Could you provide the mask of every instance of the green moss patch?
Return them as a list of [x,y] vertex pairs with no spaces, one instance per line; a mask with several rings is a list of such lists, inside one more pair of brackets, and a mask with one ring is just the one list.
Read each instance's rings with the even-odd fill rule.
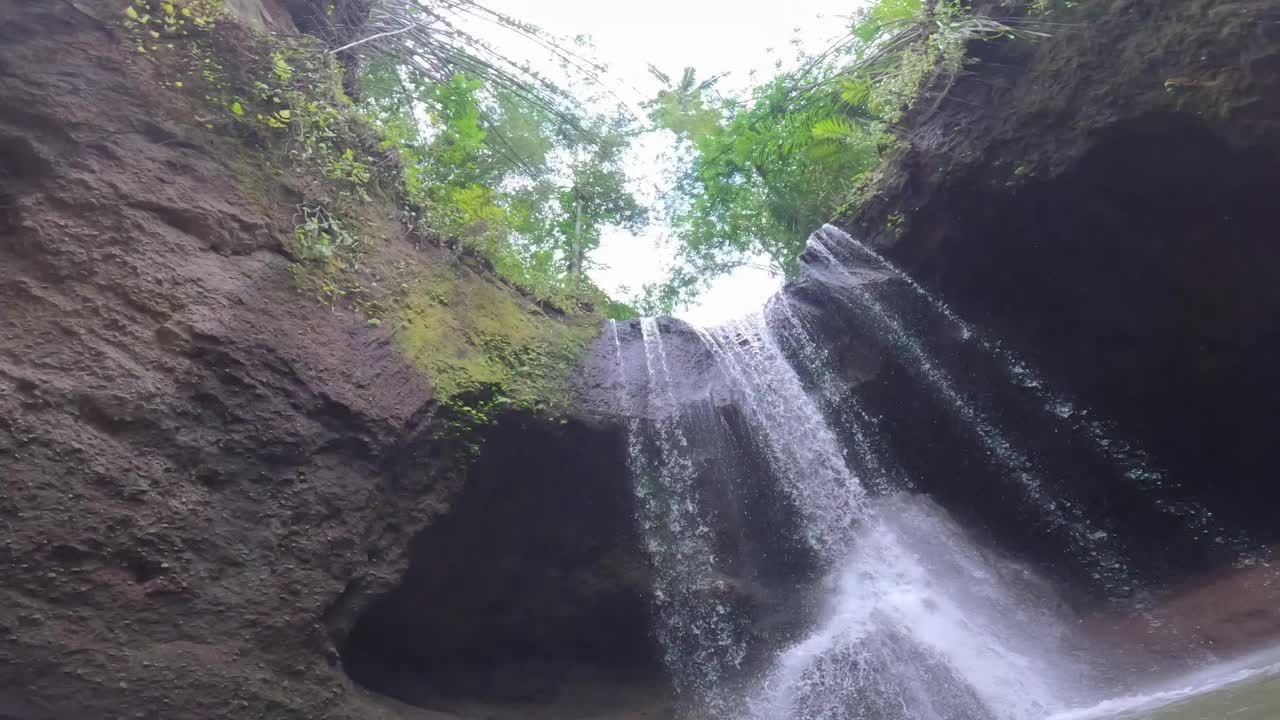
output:
[[578,357],[599,330],[595,315],[555,316],[547,314],[506,287],[463,268],[441,268],[415,283],[390,314],[398,320],[396,344],[408,359],[432,380],[443,404],[484,403],[486,407],[505,406],[556,414],[568,411],[572,403],[572,378]]

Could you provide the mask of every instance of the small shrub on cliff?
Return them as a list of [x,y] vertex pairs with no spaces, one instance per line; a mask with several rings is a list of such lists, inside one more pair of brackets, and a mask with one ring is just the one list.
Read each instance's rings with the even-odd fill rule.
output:
[[323,207],[300,206],[298,214],[294,217],[297,224],[295,230],[296,254],[302,261],[313,261],[325,264],[331,263],[342,254],[354,251],[358,244],[358,240],[342,226],[341,222],[328,213]]

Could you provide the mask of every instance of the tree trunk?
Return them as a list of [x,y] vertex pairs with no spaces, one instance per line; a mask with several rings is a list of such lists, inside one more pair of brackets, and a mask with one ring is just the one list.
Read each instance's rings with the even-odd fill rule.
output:
[[574,236],[569,255],[569,272],[576,285],[581,275],[584,262],[582,240],[583,197],[581,192],[575,188],[575,223]]

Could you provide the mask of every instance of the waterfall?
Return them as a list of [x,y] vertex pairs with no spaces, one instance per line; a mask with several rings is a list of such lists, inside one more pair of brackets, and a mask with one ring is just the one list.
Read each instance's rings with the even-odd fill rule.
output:
[[[1052,387],[1035,368],[1001,343],[988,337],[959,315],[943,300],[898,266],[864,243],[832,225],[826,225],[814,234],[815,249],[822,255],[827,243],[836,242],[853,249],[871,263],[888,269],[956,329],[961,339],[979,348],[1004,374],[1010,382],[1032,394],[1037,400],[1046,416],[1046,421],[1058,420],[1066,422],[1071,431],[1085,438],[1099,455],[1107,459],[1123,477],[1145,491],[1157,490],[1168,483],[1167,473],[1156,465],[1146,451],[1136,443],[1119,435],[1111,422],[1103,420],[1059,389]],[[1214,514],[1195,502],[1174,503],[1155,499],[1155,506],[1159,511],[1174,516],[1192,528],[1200,538],[1242,549],[1250,545],[1248,539],[1239,533],[1229,533],[1215,523]],[[840,263],[826,251],[825,256]]]
[[[696,697],[711,706],[719,705],[725,672],[739,665],[743,653],[738,621],[731,609],[716,596],[719,588],[718,563],[712,546],[710,525],[700,511],[689,443],[684,433],[671,388],[671,377],[660,333],[654,318],[645,318],[641,324],[650,407],[647,419],[634,414],[628,426],[628,462],[637,501],[638,518],[654,565],[658,639],[678,690]],[[616,323],[610,322],[621,377],[626,377],[622,347]]]
[[834,364],[826,350],[816,341],[810,328],[794,311],[788,301],[784,297],[773,305],[780,309],[788,328],[787,337],[805,365],[817,374],[817,389],[824,413],[837,419],[841,427],[848,435],[856,463],[868,488],[883,493],[893,488],[902,489],[909,486],[885,457],[887,451],[879,441],[878,422],[857,405],[845,402],[830,369]]
[[1094,570],[1095,577],[1106,584],[1113,594],[1120,595],[1132,589],[1132,579],[1128,574],[1129,562],[1110,545],[1107,532],[1095,526],[1069,498],[1054,496],[1044,485],[1027,454],[1012,444],[996,423],[960,392],[948,374],[926,350],[923,342],[890,307],[872,293],[828,248],[818,233],[809,239],[807,247],[818,255],[829,269],[847,278],[848,291],[840,297],[853,310],[870,319],[897,350],[923,383],[932,388],[993,461],[1004,469],[1032,508],[1044,518],[1050,530],[1062,534],[1075,550]]
[[[1038,720],[1066,706],[1074,664],[1061,644],[1065,633],[1041,585],[1025,568],[981,550],[940,508],[922,497],[905,493],[872,497],[851,468],[817,401],[810,397],[761,314],[719,327],[692,330],[712,362],[711,373],[744,417],[770,477],[794,507],[802,540],[819,559],[825,600],[809,610],[803,629],[769,648],[763,663],[744,663],[748,640],[733,617],[742,611],[716,591],[723,559],[717,557],[701,494],[708,492],[691,458],[697,450],[688,438],[726,432],[723,426],[676,393],[661,326],[651,317],[639,322],[645,361],[646,397],[630,423],[630,462],[641,522],[654,563],[658,629],[667,665],[696,717],[766,720],[865,718],[879,720]],[[626,356],[612,324],[620,375],[627,377]],[[869,444],[854,454],[872,453]],[[788,340],[808,342],[801,334]]]
[[848,545],[857,519],[861,516],[865,493],[861,484],[848,470],[834,435],[823,421],[821,413],[805,393],[798,377],[769,334],[761,315],[753,315],[748,319],[710,330],[698,331],[727,375],[738,400],[747,410],[767,452],[774,473],[805,516],[807,539],[821,555],[829,555]]
[[[895,456],[885,425],[842,378],[810,312],[783,295],[762,312],[710,329],[652,318],[609,326],[638,521],[652,562],[655,632],[687,717],[703,720],[1030,720],[1102,716],[1107,710],[1183,696],[1185,687],[1220,687],[1238,674],[1108,700],[1104,688],[1136,690],[1105,674],[1105,659],[1093,658],[1053,586],[1014,560],[984,546],[930,499],[915,493],[908,458]],[[966,321],[945,302],[873,250],[830,226],[810,237],[805,265],[852,317],[876,358],[918,385],[1044,529],[1114,598],[1135,592],[1137,578],[1105,519],[1090,518],[1041,465],[1052,459],[982,397],[983,390],[939,355],[935,344],[954,336],[972,357],[996,370],[993,382],[1009,384],[1019,404],[1012,418],[1032,419],[1080,440],[1066,447],[1094,457],[1142,491],[1168,486],[1166,475],[1139,446],[1048,382],[1034,367]],[[1153,509],[1177,518],[1199,538],[1226,545],[1242,542],[1216,526],[1212,515],[1192,503],[1164,503],[1156,498]],[[904,286],[926,308],[923,315],[908,315],[915,306],[893,291]],[[922,332],[932,322],[942,338]]]
[[1062,705],[1070,694],[1063,678],[1072,664],[1060,646],[1066,632],[1058,620],[1016,592],[1015,580],[1029,576],[1025,570],[982,554],[940,509],[917,496],[897,495],[875,503],[862,522],[859,537],[837,568],[833,598],[813,633],[781,653],[752,706],[752,720],[780,720],[784,718],[875,718],[879,720],[1038,720]]

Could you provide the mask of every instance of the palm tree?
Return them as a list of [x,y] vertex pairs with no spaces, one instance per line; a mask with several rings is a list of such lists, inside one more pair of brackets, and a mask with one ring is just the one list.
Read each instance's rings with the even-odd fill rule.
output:
[[650,111],[650,118],[659,127],[670,130],[683,138],[695,140],[719,126],[722,116],[720,111],[704,97],[724,75],[719,75],[697,82],[695,68],[687,67],[683,70],[679,83],[673,83],[671,77],[652,64],[648,66],[650,74],[666,86],[654,99],[644,104]]

